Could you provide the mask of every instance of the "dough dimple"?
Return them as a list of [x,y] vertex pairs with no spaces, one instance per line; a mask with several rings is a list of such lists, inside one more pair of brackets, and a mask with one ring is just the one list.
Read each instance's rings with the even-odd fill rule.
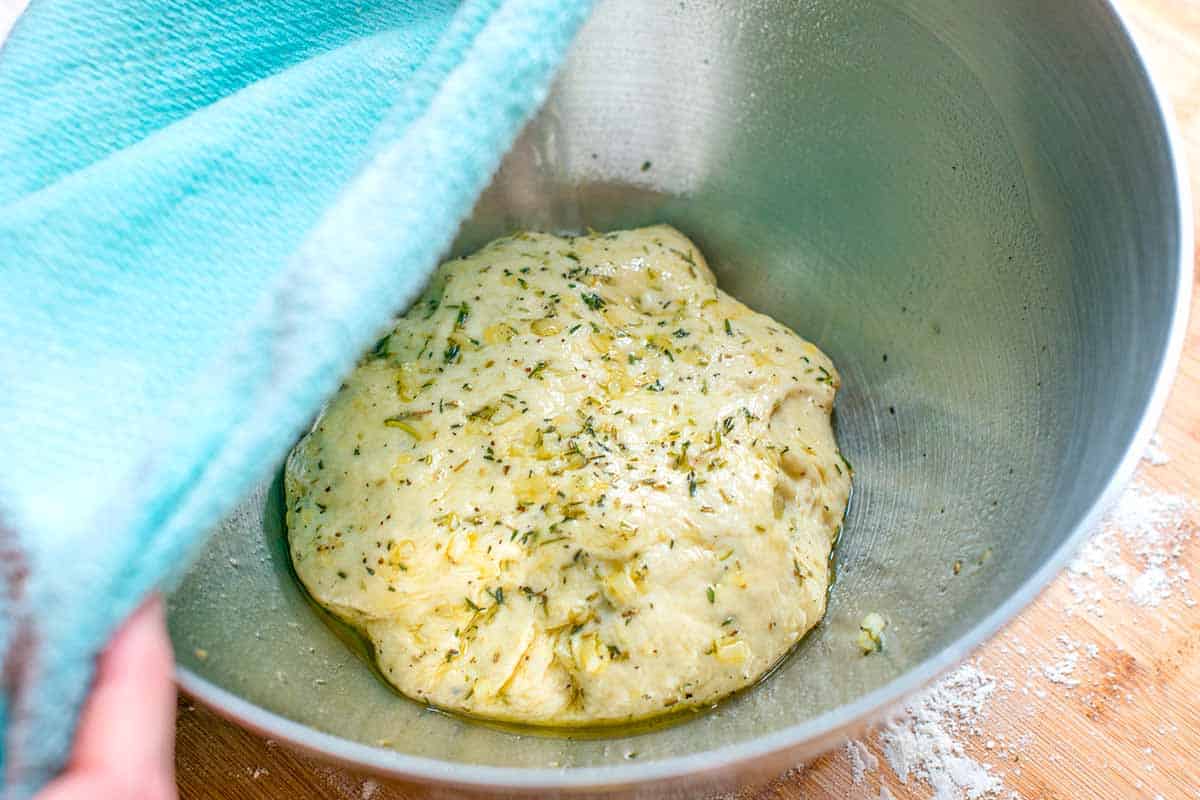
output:
[[493,242],[472,256],[442,264],[426,292],[361,362],[288,458],[285,479],[290,550],[296,572],[314,599],[371,639],[382,674],[405,695],[446,708],[494,719],[545,725],[591,725],[624,722],[715,701],[764,675],[824,613],[829,555],[849,496],[851,471],[838,452],[829,418],[840,379],[832,363],[816,347],[721,291],[695,245],[673,228],[659,227],[567,238],[527,232]]

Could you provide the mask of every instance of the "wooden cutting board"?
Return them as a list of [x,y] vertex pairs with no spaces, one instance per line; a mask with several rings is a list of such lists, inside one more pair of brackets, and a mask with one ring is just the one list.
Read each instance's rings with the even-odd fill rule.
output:
[[[971,730],[951,731],[967,759],[988,766],[1006,788],[1029,800],[1155,798],[1200,800],[1200,605],[1188,605],[1180,586],[1158,607],[1143,607],[1127,599],[1125,588],[1094,580],[1106,593],[1090,612],[1066,613],[1080,601],[1063,575],[1036,602],[977,654],[979,669],[996,679],[996,688]],[[178,786],[184,800],[254,800],[272,798],[350,800],[418,800],[420,793],[385,786],[298,755],[228,723],[186,701],[180,701],[177,731]],[[1148,57],[1174,103],[1190,163],[1200,167],[1200,0],[1125,0],[1124,6]],[[857,757],[838,749],[764,787],[742,793],[745,800],[881,798],[881,787],[897,800],[932,797],[931,787],[911,777],[904,784],[890,767],[878,736],[865,736]],[[1137,479],[1154,490],[1200,499],[1200,300],[1194,308],[1178,376],[1160,430],[1162,446],[1172,459],[1165,465],[1144,464]],[[1200,600],[1200,534],[1183,543],[1174,565],[1191,569],[1191,594]],[[1192,171],[1193,194],[1200,198],[1200,171]]]

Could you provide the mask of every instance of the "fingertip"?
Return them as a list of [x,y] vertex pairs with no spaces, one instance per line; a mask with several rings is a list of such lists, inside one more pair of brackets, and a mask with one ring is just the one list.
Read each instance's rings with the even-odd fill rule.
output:
[[170,777],[173,769],[175,690],[173,679],[173,656],[165,622],[165,609],[161,597],[156,595],[149,598],[124,622],[98,660],[95,680],[81,715],[71,759],[72,767],[103,775],[142,774]]
[[156,593],[146,599],[142,604],[121,626],[100,656],[98,665],[97,684],[115,676],[119,678],[135,671],[144,679],[158,681],[165,677],[168,681],[173,668],[173,654],[166,626],[165,606],[160,595]]

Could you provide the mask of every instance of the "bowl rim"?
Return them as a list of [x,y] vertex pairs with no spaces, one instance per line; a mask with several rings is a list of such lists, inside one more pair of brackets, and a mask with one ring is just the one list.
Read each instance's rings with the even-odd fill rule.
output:
[[466,765],[358,743],[299,723],[248,701],[177,664],[176,681],[181,690],[225,718],[260,735],[287,743],[289,747],[357,769],[388,777],[486,791],[572,790],[605,790],[718,773],[732,773],[760,759],[813,743],[832,741],[877,718],[960,663],[1029,605],[1058,575],[1129,482],[1162,414],[1182,354],[1192,293],[1194,230],[1191,190],[1182,142],[1169,98],[1153,74],[1125,16],[1111,0],[1091,0],[1127,48],[1156,112],[1175,183],[1177,248],[1174,258],[1177,272],[1176,294],[1166,347],[1160,354],[1152,389],[1139,412],[1138,425],[1111,477],[1058,548],[1011,596],[947,647],[885,684],[852,701],[775,732],[746,741],[686,755],[639,763],[585,767],[541,768]]

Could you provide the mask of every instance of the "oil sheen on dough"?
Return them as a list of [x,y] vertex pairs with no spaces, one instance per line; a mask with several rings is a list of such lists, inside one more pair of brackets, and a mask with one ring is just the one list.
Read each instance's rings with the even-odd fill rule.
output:
[[825,609],[830,554],[850,492],[850,468],[839,454],[830,421],[839,377],[831,361],[812,344],[721,292],[697,247],[675,229],[660,227],[568,238],[526,232],[493,242],[474,255],[442,264],[426,293],[352,373],[287,461],[289,547],[296,571],[314,599],[371,640],[380,670],[401,692],[420,701],[481,717],[529,724],[571,726],[627,722],[715,701],[763,676],[820,618]]

